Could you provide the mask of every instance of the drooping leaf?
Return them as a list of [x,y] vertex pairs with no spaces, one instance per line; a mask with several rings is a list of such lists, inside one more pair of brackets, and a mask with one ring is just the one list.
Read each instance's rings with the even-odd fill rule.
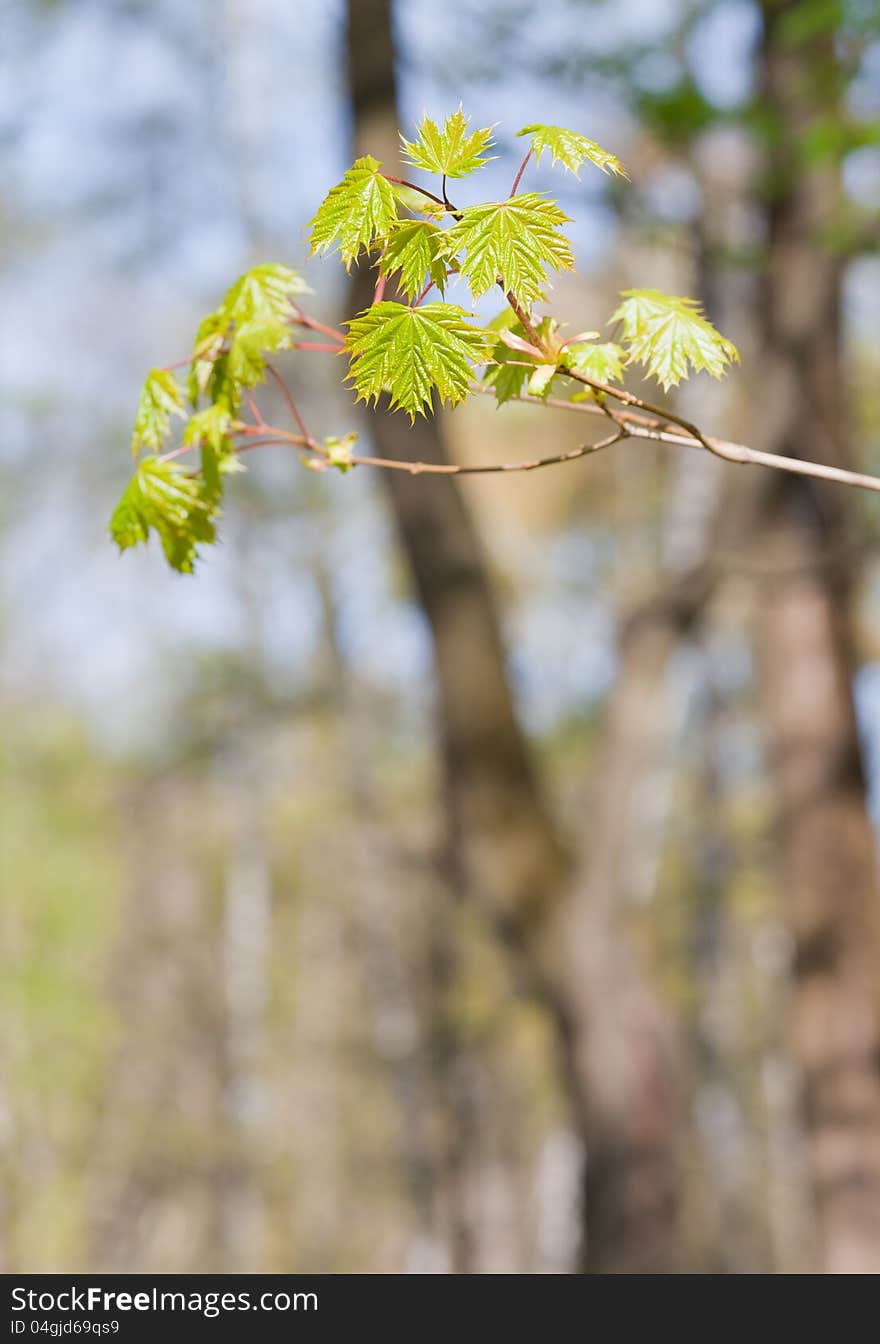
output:
[[121,551],[147,540],[152,529],[159,537],[169,564],[180,572],[192,573],[198,543],[214,541],[215,534],[216,503],[208,497],[202,479],[192,476],[175,462],[150,455],[140,461],[112,516],[110,524],[111,534]]
[[624,341],[629,348],[629,358],[644,365],[666,390],[689,376],[689,370],[704,371],[719,379],[731,363],[740,359],[734,344],[718,332],[703,314],[696,300],[668,295],[653,289],[623,291],[621,303],[609,321],[622,323]]
[[149,372],[141,391],[131,443],[132,451],[135,456],[143,447],[155,453],[160,449],[170,427],[170,415],[184,416],[183,395],[180,384],[172,371],[165,369],[154,369]]
[[553,164],[558,162],[577,177],[583,162],[591,162],[604,172],[627,177],[626,170],[617,158],[593,141],[575,132],[561,127],[538,124],[531,124],[517,132],[518,137],[531,135],[531,145],[535,158],[539,162],[544,151],[549,150]]
[[290,328],[276,319],[256,317],[235,328],[230,339],[227,374],[237,387],[246,388],[254,386],[262,380],[265,372],[265,355],[289,348],[293,342]]
[[277,263],[265,263],[252,268],[241,276],[229,290],[218,311],[237,327],[252,321],[287,320],[290,310],[290,301],[292,297],[311,292],[304,280],[292,269]]
[[442,293],[446,278],[446,266],[443,256],[446,236],[436,225],[426,221],[409,221],[402,224],[392,232],[387,242],[379,264],[380,272],[388,277],[398,273],[397,282],[401,290],[411,299],[420,293],[429,277]]
[[311,223],[311,253],[326,253],[337,246],[348,270],[362,248],[368,249],[376,242],[385,240],[398,220],[396,200],[391,184],[379,173],[380,163],[369,155],[358,159],[340,182],[330,190]]
[[292,344],[292,332],[285,322],[271,317],[257,317],[229,329],[224,352],[212,362],[207,376],[206,391],[212,403],[221,404],[233,413],[239,409],[244,390],[261,383],[265,373],[266,355],[290,348]]
[[233,418],[229,407],[220,401],[192,415],[185,428],[183,438],[184,446],[200,447],[202,476],[206,499],[213,503],[219,503],[222,495],[222,475],[229,471],[242,470],[230,433]]
[[466,251],[466,256],[460,263],[460,273],[468,278],[475,298],[486,292],[498,281],[521,302],[530,303],[541,295],[548,267],[557,270],[572,269],[573,255],[568,241],[558,228],[569,219],[556,204],[537,193],[525,193],[498,203],[487,203],[464,208],[460,218],[445,234],[449,256]]
[[346,345],[351,355],[350,373],[360,400],[377,399],[383,390],[390,392],[391,407],[405,410],[412,420],[430,407],[432,391],[435,387],[441,398],[454,405],[466,397],[473,364],[481,362],[486,356],[488,344],[486,332],[469,324],[467,312],[456,306],[441,303],[427,304],[415,309],[396,302],[385,301],[366,310],[350,321]]
[[424,118],[418,129],[418,138],[410,143],[401,135],[403,155],[410,164],[426,171],[451,178],[463,177],[484,166],[491,159],[486,157],[485,150],[490,146],[492,128],[482,128],[466,134],[471,119],[463,114],[461,107],[447,118],[442,130],[428,117]]
[[224,439],[216,446],[206,441],[201,442],[201,469],[202,491],[207,504],[218,508],[223,495],[223,477],[229,474],[244,472],[246,468],[235,448],[232,439]]
[[193,357],[190,367],[188,379],[188,394],[190,403],[194,407],[198,404],[199,398],[206,390],[212,371],[214,362],[222,349],[228,328],[228,322],[219,308],[206,316],[199,325],[193,348]]
[[221,403],[215,403],[191,416],[184,430],[183,439],[184,446],[196,446],[206,442],[217,450],[227,440],[232,422],[232,414],[228,406]]
[[623,365],[626,359],[626,351],[615,342],[597,343],[592,341],[574,342],[565,348],[563,358],[565,366],[599,382],[606,383],[620,383],[623,378]]
[[238,278],[228,291],[220,305],[202,321],[197,332],[189,378],[189,398],[194,407],[206,390],[212,401],[222,400],[232,411],[238,407],[242,388],[252,386],[262,378],[265,365],[263,353],[288,348],[292,343],[288,322],[291,299],[309,291],[309,287],[296,272],[280,264],[269,263],[256,266]]

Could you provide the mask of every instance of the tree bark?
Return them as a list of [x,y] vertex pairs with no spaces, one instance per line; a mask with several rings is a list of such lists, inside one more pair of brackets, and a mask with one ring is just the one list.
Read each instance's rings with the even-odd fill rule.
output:
[[[773,576],[762,591],[759,613],[765,723],[778,795],[785,892],[794,944],[792,1046],[803,1077],[809,1157],[818,1216],[821,1266],[828,1272],[880,1272],[880,907],[874,835],[870,824],[852,686],[854,665],[850,636],[853,565],[845,550],[852,540],[852,503],[846,492],[782,476],[768,483],[762,533]],[[842,374],[840,317],[842,258],[821,241],[821,230],[839,200],[838,171],[830,162],[802,164],[802,136],[812,119],[840,114],[840,83],[829,30],[795,41],[785,23],[795,6],[788,0],[764,0],[760,77],[772,137],[768,158],[767,257],[761,308],[766,367],[768,449],[843,466],[849,462]]]
[[[587,1156],[583,1268],[620,1272],[665,1271],[674,1265],[676,1229],[675,1127],[668,1022],[621,941],[613,914],[614,881],[573,872],[543,801],[507,679],[504,650],[482,547],[456,480],[388,473],[383,477],[421,604],[430,624],[435,650],[450,866],[455,885],[479,902],[511,949],[518,972],[542,1000],[556,1025],[564,1081]],[[348,56],[357,149],[394,164],[398,151],[390,0],[349,0]],[[438,421],[420,419],[414,426],[380,409],[370,428],[383,457],[447,461]],[[622,693],[629,709],[664,657],[669,641],[662,635],[642,643]],[[370,304],[375,276],[363,265],[353,282],[354,311]],[[623,791],[637,774],[646,739],[640,736],[624,767]],[[629,710],[620,708],[615,723],[621,727]],[[592,903],[601,886],[603,900]]]

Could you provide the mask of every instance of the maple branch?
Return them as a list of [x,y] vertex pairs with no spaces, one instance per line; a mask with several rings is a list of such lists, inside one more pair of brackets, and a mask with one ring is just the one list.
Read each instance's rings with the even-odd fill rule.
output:
[[531,320],[531,316],[517,299],[512,291],[504,291],[504,287],[499,280],[499,285],[505,294],[505,298],[533,345],[540,349],[544,347],[539,335]]
[[[724,460],[739,464],[752,464],[880,493],[880,477],[869,475],[806,460],[765,452],[740,443],[703,434],[690,428],[687,422],[665,410],[659,410],[659,418],[651,418],[625,410],[612,415],[616,423],[624,425],[628,438],[647,440],[678,446],[704,449]],[[523,395],[509,398],[513,401],[592,415],[608,416],[608,410],[597,402],[573,402],[551,396],[540,398]],[[628,403],[653,411],[651,404],[627,393]],[[472,382],[471,390],[495,398],[494,390]],[[687,428],[687,434],[678,434],[663,427],[671,423]]]
[[[558,454],[517,462],[466,465],[400,461],[353,454],[347,459],[351,464],[406,471],[410,474],[458,475],[524,472],[579,459],[629,438],[702,449],[728,462],[761,466],[780,471],[880,493],[880,477],[797,458],[765,452],[740,443],[704,434],[694,423],[667,408],[660,407],[631,392],[567,368],[559,368],[559,373],[593,390],[597,400],[577,403],[556,397],[513,396],[510,400],[612,419],[616,431],[594,444],[583,444]],[[236,447],[237,453],[280,442],[316,454],[326,462],[330,452],[309,433],[290,390],[275,368],[267,361],[266,370],[277,385],[300,433],[295,435],[266,424],[250,394],[246,394],[257,425],[234,430],[235,435],[247,437],[249,441]],[[297,342],[294,348],[339,354],[346,340],[342,332],[311,317],[294,307],[290,322],[332,337],[332,342]],[[530,315],[510,291],[504,296],[533,345],[544,348]],[[160,456],[163,461],[172,460],[192,450],[195,445],[184,445]],[[193,358],[211,361],[217,353],[182,360],[164,367],[169,370],[191,365]],[[494,397],[494,391],[474,381],[469,390]],[[610,397],[624,409],[613,412],[606,402]],[[415,301],[417,307],[433,285],[428,284]],[[518,182],[529,156],[516,176]]]
[[[597,445],[581,445],[577,449],[524,463],[490,464],[470,466],[396,462],[376,458],[352,456],[351,463],[406,470],[414,474],[480,474],[502,471],[525,471],[576,459],[628,437],[687,447],[698,447],[726,461],[742,464],[759,465],[780,471],[880,493],[880,477],[797,458],[769,453],[735,442],[704,434],[694,423],[665,407],[660,407],[629,391],[600,381],[571,369],[560,369],[558,373],[588,387],[598,395],[596,401],[576,403],[553,397],[535,398],[524,396],[510,398],[521,402],[603,416],[612,420],[620,431]],[[512,293],[504,296],[532,343],[541,349],[542,342],[530,316]],[[305,434],[307,446],[326,455],[326,451],[308,435],[285,385],[276,371],[267,364],[268,370],[284,390],[295,418]],[[296,322],[331,335],[342,344],[345,338],[338,330],[323,325],[296,310]],[[610,397],[626,409],[612,413],[606,400]],[[495,393],[479,384],[471,383],[471,389],[491,396]],[[668,429],[670,425],[677,426],[684,434]],[[420,302],[431,285],[415,301]]]

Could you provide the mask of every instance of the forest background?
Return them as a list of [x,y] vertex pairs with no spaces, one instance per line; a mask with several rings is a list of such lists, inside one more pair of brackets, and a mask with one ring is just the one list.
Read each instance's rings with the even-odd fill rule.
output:
[[[695,377],[674,403],[709,431],[767,450],[880,473],[880,27],[873,0],[483,0],[354,0],[4,1],[0,71],[0,434],[2,586],[0,909],[0,1266],[19,1271],[702,1272],[880,1270],[880,908],[875,827],[880,815],[880,518],[874,498],[642,441],[542,473],[463,480],[309,472],[277,448],[232,482],[220,545],[189,578],[170,574],[157,550],[116,556],[105,522],[129,470],[129,429],[144,370],[186,354],[196,322],[246,266],[269,259],[304,268],[325,321],[349,315],[367,279],[306,256],[305,223],[356,152],[394,161],[396,129],[464,107],[478,125],[501,124],[481,189],[506,194],[523,149],[512,132],[535,120],[574,127],[623,159],[633,184],[534,174],[571,215],[578,274],[558,278],[552,304],[578,330],[600,326],[620,290],[637,284],[696,296],[742,351],[742,366],[720,385]],[[299,353],[280,361],[300,404],[330,433],[356,428],[383,456],[501,461],[559,451],[583,439],[580,416],[475,400],[433,423],[363,416],[325,361]]]

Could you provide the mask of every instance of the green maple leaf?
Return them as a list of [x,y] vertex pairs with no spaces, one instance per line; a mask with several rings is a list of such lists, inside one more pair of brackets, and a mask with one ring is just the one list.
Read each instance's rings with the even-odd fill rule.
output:
[[565,348],[563,358],[564,366],[602,383],[621,383],[623,378],[623,365],[626,360],[626,351],[614,342],[600,343],[586,341],[573,343]]
[[311,223],[311,253],[326,253],[337,246],[348,270],[362,248],[368,249],[376,242],[385,240],[398,220],[396,200],[391,184],[379,173],[380,163],[368,155],[358,159],[340,182],[330,190]]
[[705,318],[697,301],[683,297],[667,295],[653,289],[623,291],[623,301],[609,320],[623,323],[623,339],[629,347],[629,358],[642,364],[662,385],[665,391],[689,376],[690,369],[706,372],[719,379],[731,363],[740,359],[735,344],[726,338]]
[[427,275],[442,293],[446,279],[446,265],[444,260],[445,234],[436,225],[426,221],[412,221],[403,223],[390,234],[379,264],[380,273],[389,277],[399,272],[397,285],[410,299],[422,292]]
[[618,159],[595,142],[575,132],[564,128],[533,123],[517,132],[518,137],[530,134],[532,152],[539,163],[544,150],[549,150],[553,164],[558,162],[577,177],[583,162],[591,162],[605,172],[627,177],[626,171]]
[[392,407],[406,411],[412,420],[430,408],[433,388],[445,400],[454,405],[466,398],[473,365],[486,357],[488,341],[484,330],[469,325],[467,312],[456,306],[437,302],[414,308],[386,300],[366,310],[350,321],[346,345],[351,355],[350,374],[360,399],[376,401],[384,390],[389,392]]
[[467,131],[471,119],[463,114],[461,107],[447,118],[442,132],[430,118],[425,117],[418,128],[418,140],[409,143],[401,133],[402,151],[407,161],[418,168],[451,178],[463,177],[483,167],[489,161],[484,152],[491,143],[492,127],[475,130],[468,136]]
[[541,296],[548,266],[557,270],[572,269],[573,257],[569,243],[558,227],[569,219],[556,204],[537,193],[526,193],[498,203],[487,203],[464,208],[460,218],[445,234],[449,257],[466,249],[466,257],[460,264],[460,273],[468,278],[475,298],[486,292],[498,281],[521,302],[530,303]]
[[121,551],[148,540],[151,529],[158,534],[169,565],[181,572],[192,573],[198,542],[212,542],[215,538],[216,502],[208,497],[202,480],[192,476],[175,462],[150,455],[140,461],[111,518],[110,531]]
[[141,390],[131,442],[132,451],[135,456],[142,447],[154,452],[159,450],[169,430],[171,415],[184,416],[182,389],[174,373],[166,369],[153,369],[149,373]]

